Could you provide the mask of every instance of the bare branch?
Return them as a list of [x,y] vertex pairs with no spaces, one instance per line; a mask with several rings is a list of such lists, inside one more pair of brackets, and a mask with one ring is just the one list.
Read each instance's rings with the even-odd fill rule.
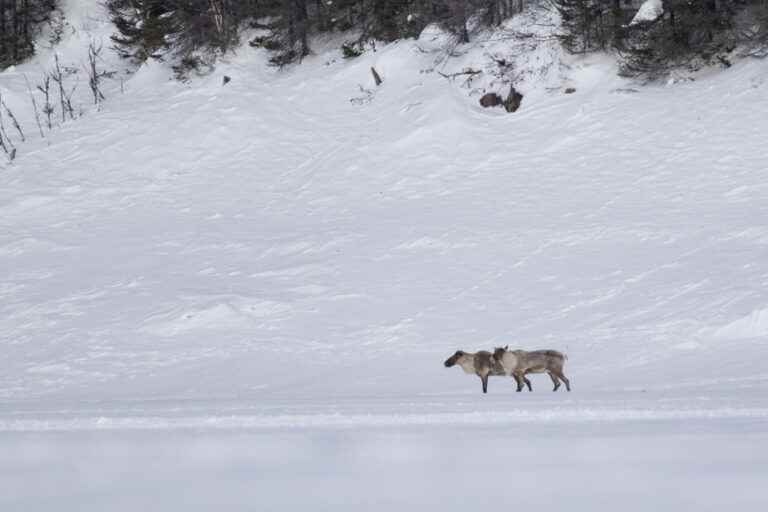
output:
[[463,75],[473,76],[482,73],[482,70],[476,70],[468,68],[460,72],[448,74],[438,71],[439,75],[447,79],[454,79],[459,76],[465,76]]
[[17,119],[13,113],[3,99],[0,93],[0,107],[4,108],[14,127],[19,134],[22,142],[26,141],[23,131]]
[[383,81],[377,71],[376,71],[374,67],[371,67],[371,72],[373,76],[376,87],[377,86],[381,85]]
[[16,149],[11,140],[8,136],[4,124],[4,120],[1,108],[0,111],[0,148],[5,152],[11,162],[14,160],[16,155]]
[[52,78],[50,74],[46,72],[43,81],[42,85],[37,85],[37,89],[41,91],[44,94],[45,102],[43,106],[43,112],[46,116],[47,120],[47,126],[50,132],[52,128],[52,116],[55,111],[54,107],[51,103],[50,92],[50,83]]
[[25,73],[24,77],[27,88],[33,107],[36,123],[39,129],[40,134],[42,138],[45,138],[44,132],[41,123],[38,109],[33,90],[32,91],[31,85]]
[[97,46],[95,41],[91,40],[88,47],[88,64],[86,69],[89,79],[89,86],[93,95],[94,103],[100,110],[101,102],[106,99],[101,90],[101,80],[106,76],[110,76],[108,72],[98,70],[98,63],[103,47],[101,43]]
[[55,53],[55,67],[54,72],[51,78],[57,83],[59,91],[59,98],[61,106],[62,123],[66,120],[67,105],[66,104],[66,96],[64,86],[64,78],[63,73],[61,69],[60,64],[58,53]]

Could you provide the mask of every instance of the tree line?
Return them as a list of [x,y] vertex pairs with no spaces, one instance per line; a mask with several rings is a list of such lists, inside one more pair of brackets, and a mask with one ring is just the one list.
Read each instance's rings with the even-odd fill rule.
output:
[[[248,43],[271,50],[273,63],[279,65],[299,61],[311,52],[311,37],[315,34],[337,31],[355,35],[343,48],[345,56],[358,55],[369,40],[389,41],[416,36],[428,25],[435,23],[454,34],[458,42],[469,42],[472,27],[496,25],[534,3],[557,11],[560,16],[560,36],[565,49],[575,53],[603,50],[618,52],[623,71],[628,74],[653,74],[694,60],[727,63],[729,53],[738,47],[751,47],[758,53],[768,45],[768,0],[663,0],[661,16],[632,23],[632,19],[642,1],[638,0],[103,0],[117,29],[111,40],[121,55],[138,63],[150,58],[170,57],[183,68],[195,68],[206,64],[207,58],[226,52],[239,43],[244,27],[257,34]],[[19,62],[33,53],[35,35],[56,7],[56,0],[0,0],[0,66]]]
[[[635,9],[626,9],[626,0],[553,0],[553,4],[561,16],[563,45],[569,50],[576,53],[600,50],[614,50],[621,56],[620,63],[626,75],[659,75],[677,66],[718,63],[730,66],[729,54],[740,47],[762,54],[768,42],[768,0],[663,0],[661,15],[633,22]],[[642,2],[631,2],[635,8]]]
[[728,63],[728,54],[739,45],[763,49],[768,41],[768,0],[663,0],[661,16],[632,23],[633,17],[642,2],[638,0],[239,0],[108,0],[108,5],[119,31],[114,40],[127,57],[142,60],[149,56],[171,52],[187,57],[197,50],[225,51],[238,41],[238,28],[245,26],[264,29],[264,34],[249,42],[273,50],[272,61],[278,65],[300,60],[310,52],[310,35],[317,33],[335,31],[355,31],[359,37],[344,46],[345,56],[358,55],[363,42],[371,39],[387,41],[416,36],[428,25],[436,23],[454,34],[459,42],[468,42],[470,38],[470,23],[475,26],[494,26],[533,3],[557,10],[561,20],[561,38],[565,49],[576,53],[603,50],[616,51],[621,57],[622,70],[627,74],[657,74],[675,66],[696,61]]
[[416,36],[429,24],[438,23],[455,33],[463,41],[469,41],[469,22],[472,17],[482,24],[495,25],[523,9],[528,0],[220,0],[108,0],[107,5],[118,31],[113,40],[124,56],[138,60],[170,53],[188,57],[198,51],[225,51],[238,41],[238,31],[243,27],[263,29],[263,34],[250,41],[253,46],[261,46],[274,51],[273,62],[279,64],[300,60],[310,52],[310,38],[312,34],[335,31],[355,31],[358,35],[347,47],[352,54],[367,40],[389,41]]
[[17,63],[31,56],[34,52],[34,42],[43,23],[49,20],[51,14],[57,5],[57,0],[0,0],[0,68]]

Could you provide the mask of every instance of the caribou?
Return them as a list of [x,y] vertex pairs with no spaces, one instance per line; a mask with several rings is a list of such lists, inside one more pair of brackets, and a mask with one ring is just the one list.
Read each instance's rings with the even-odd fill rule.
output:
[[568,392],[571,391],[569,379],[564,375],[563,370],[564,363],[567,358],[566,354],[553,350],[538,350],[534,351],[512,350],[508,346],[495,349],[492,356],[494,366],[498,364],[503,368],[504,375],[511,375],[517,382],[517,392],[522,391],[524,385],[532,392],[531,382],[524,375],[531,373],[548,373],[554,385],[553,391],[557,391],[561,385],[560,380],[564,383]]
[[496,361],[491,353],[487,351],[479,351],[475,353],[471,353],[458,350],[444,362],[444,366],[449,368],[455,365],[459,365],[465,373],[478,375],[482,382],[482,387],[483,393],[487,393],[488,381],[488,377],[492,375],[497,376],[502,376],[506,375],[504,369],[500,363]]

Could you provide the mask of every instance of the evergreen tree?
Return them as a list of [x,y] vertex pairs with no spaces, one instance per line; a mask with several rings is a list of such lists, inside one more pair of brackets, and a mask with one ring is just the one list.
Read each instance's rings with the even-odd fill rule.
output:
[[111,38],[119,54],[125,58],[129,58],[137,62],[142,62],[151,57],[159,58],[170,49],[172,37],[177,31],[168,2],[163,0],[108,0],[107,7],[117,31]]
[[603,49],[620,44],[621,36],[620,34],[625,20],[620,0],[553,0],[553,4],[561,16],[562,32],[561,40],[565,48],[573,53],[583,53]]
[[39,31],[40,25],[49,20],[51,12],[56,8],[56,0],[0,0],[0,67],[2,67],[20,62],[34,53],[34,40]]
[[120,54],[137,62],[141,62],[151,57],[160,58],[168,52],[185,59],[196,51],[227,51],[237,39],[237,15],[241,13],[242,9],[254,2],[239,2],[232,0],[107,0],[107,7],[117,30],[112,39]]
[[672,68],[681,66],[696,67],[703,64],[718,63],[729,65],[727,55],[737,46],[739,37],[734,22],[736,15],[752,2],[733,0],[705,0],[697,2],[691,2],[687,0],[665,0],[663,14],[656,19],[634,24],[627,28],[622,63],[622,73],[632,75],[642,74],[649,76],[662,75]]

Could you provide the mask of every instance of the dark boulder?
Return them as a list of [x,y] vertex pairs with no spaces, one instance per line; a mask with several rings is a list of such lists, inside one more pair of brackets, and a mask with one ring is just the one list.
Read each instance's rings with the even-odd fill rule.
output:
[[506,100],[504,100],[503,104],[507,112],[513,112],[517,111],[521,104],[523,97],[523,95],[516,91],[516,90],[512,85],[510,88],[510,92]]
[[486,93],[480,98],[479,102],[481,106],[486,108],[493,107],[503,104],[503,100],[498,94],[494,93]]

